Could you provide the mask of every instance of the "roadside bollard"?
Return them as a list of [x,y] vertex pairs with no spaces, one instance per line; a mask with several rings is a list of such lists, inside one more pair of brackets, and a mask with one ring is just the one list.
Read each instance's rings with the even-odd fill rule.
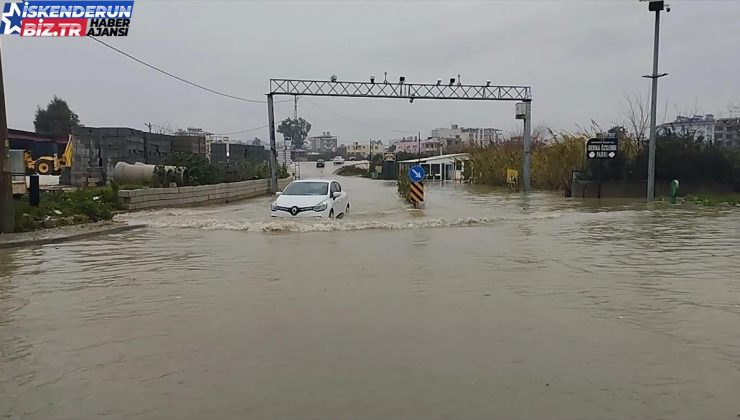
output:
[[34,207],[38,207],[40,202],[40,192],[39,173],[34,174],[30,175],[29,181],[29,204]]
[[675,179],[673,180],[672,180],[670,185],[671,193],[671,204],[676,204],[676,199],[679,187],[679,181]]

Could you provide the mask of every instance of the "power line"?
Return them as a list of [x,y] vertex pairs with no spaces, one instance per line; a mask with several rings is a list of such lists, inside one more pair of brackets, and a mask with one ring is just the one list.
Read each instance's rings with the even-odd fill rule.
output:
[[220,136],[238,134],[245,133],[262,129],[266,128],[270,125],[264,125],[262,126],[253,128],[239,131],[224,133],[213,134],[213,135]]
[[[218,91],[190,81],[159,68],[140,59],[105,42],[95,37],[86,37],[105,46],[143,65],[163,74],[190,85],[208,92],[232,99],[238,100],[251,103],[267,103],[264,101],[246,98]],[[291,100],[285,100],[281,101],[276,101],[277,103],[284,102],[288,102]]]

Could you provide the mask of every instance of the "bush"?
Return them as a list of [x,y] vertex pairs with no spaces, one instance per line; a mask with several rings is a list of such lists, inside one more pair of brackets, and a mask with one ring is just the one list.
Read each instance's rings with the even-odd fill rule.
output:
[[[622,135],[619,140],[619,153],[615,159],[602,161],[585,159],[585,149],[586,136],[560,135],[547,144],[536,142],[532,145],[531,182],[533,187],[545,189],[567,189],[571,182],[573,171],[585,171],[588,179],[596,179],[600,170],[602,181],[641,181],[647,178],[648,145]],[[732,185],[740,192],[740,150],[704,144],[693,139],[669,134],[656,138],[656,181],[667,181],[674,179],[691,182],[705,182]],[[499,142],[488,148],[475,148],[467,151],[471,157],[470,181],[477,183],[502,186],[506,184],[505,174],[507,168],[521,170],[523,145],[521,141]]]
[[368,169],[361,168],[356,165],[348,165],[340,168],[336,173],[337,175],[346,176],[356,176],[371,177]]
[[704,195],[700,196],[688,195],[684,198],[686,202],[690,202],[701,205],[708,206],[715,206],[719,205],[730,206],[740,206],[740,194],[730,194],[726,195]]
[[[222,164],[210,163],[206,158],[200,155],[179,153],[171,156],[164,165],[158,165],[155,169],[152,185],[156,187],[160,186],[165,187],[173,183],[182,186],[208,185],[258,179],[266,179],[270,177],[270,167],[267,161],[256,162],[244,160],[236,163]],[[278,168],[278,176],[283,178],[288,176],[287,168],[283,165]],[[176,170],[169,169],[165,166],[176,166]]]
[[53,219],[58,226],[108,220],[112,219],[114,211],[120,208],[118,203],[117,188],[92,188],[68,192],[58,191],[41,192],[39,207],[31,207],[27,197],[15,201],[16,221],[16,231],[21,232],[41,228],[45,220]]
[[148,188],[150,187],[150,182],[144,182],[137,184],[119,184],[114,180],[110,180],[110,185],[112,189],[119,190],[132,190]]
[[[585,162],[585,139],[577,136],[563,135],[546,144],[539,142],[535,142],[532,147],[531,166],[531,182],[533,187],[548,189],[563,189],[569,187],[573,170],[582,170]],[[470,164],[471,168],[466,171],[466,178],[475,183],[502,186],[506,186],[506,170],[510,168],[521,172],[523,151],[523,145],[521,140],[500,142],[486,148],[475,148],[468,151],[471,158]]]

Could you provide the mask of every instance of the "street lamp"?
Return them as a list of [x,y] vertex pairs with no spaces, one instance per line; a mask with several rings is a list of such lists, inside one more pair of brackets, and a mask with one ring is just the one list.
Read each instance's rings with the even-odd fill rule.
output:
[[[647,194],[647,200],[650,201],[654,199],[655,195],[655,164],[656,142],[657,95],[658,79],[667,75],[667,73],[658,73],[659,41],[660,13],[663,9],[670,13],[670,6],[664,1],[649,0],[648,6],[648,10],[655,13],[654,45],[653,58],[653,70],[651,75],[642,76],[653,80],[652,81],[651,108],[651,119],[648,155]],[[640,0],[641,2],[648,0]]]

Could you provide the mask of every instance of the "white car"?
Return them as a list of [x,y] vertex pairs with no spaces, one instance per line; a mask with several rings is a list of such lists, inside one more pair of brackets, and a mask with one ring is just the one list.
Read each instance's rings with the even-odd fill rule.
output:
[[345,161],[343,157],[339,156],[336,156],[333,160],[334,164],[336,165],[340,165],[344,164]]
[[300,218],[341,218],[351,211],[347,193],[343,191],[340,184],[336,180],[319,179],[296,180],[285,188],[282,192],[278,192],[278,197],[271,205],[271,217]]

